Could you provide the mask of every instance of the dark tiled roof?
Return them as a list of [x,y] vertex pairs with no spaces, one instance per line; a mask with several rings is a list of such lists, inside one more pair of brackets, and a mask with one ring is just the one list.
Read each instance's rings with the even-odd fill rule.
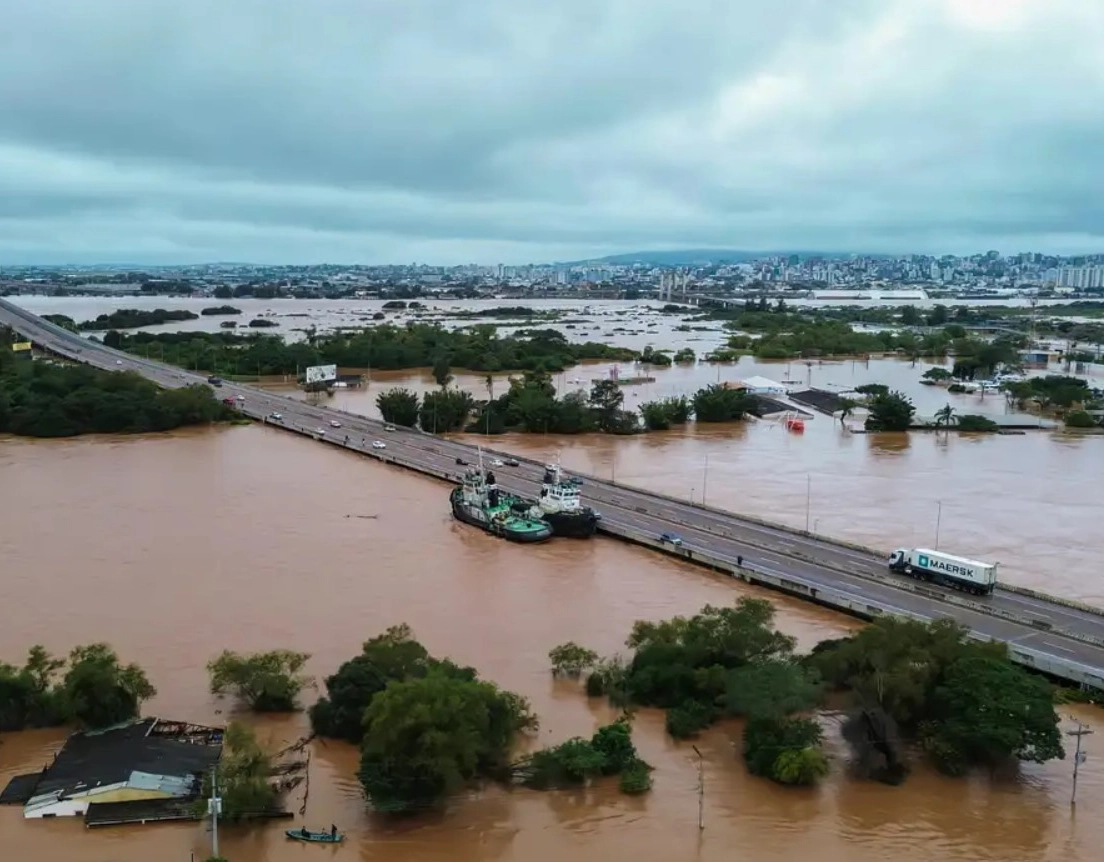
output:
[[0,805],[23,805],[28,801],[42,777],[41,771],[36,773],[17,775],[12,778],[0,794]]
[[125,782],[133,771],[170,776],[186,776],[204,773],[216,763],[221,753],[221,746],[190,743],[178,739],[148,734],[157,720],[150,718],[102,731],[76,733],[69,738],[54,762],[45,771],[34,791],[34,796],[58,792],[68,796],[94,787]]

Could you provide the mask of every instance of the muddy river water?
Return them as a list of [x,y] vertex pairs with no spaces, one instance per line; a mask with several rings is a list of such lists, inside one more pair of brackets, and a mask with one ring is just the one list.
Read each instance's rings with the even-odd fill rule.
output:
[[[608,653],[617,649],[634,620],[670,616],[756,592],[680,563],[605,539],[528,548],[508,545],[450,521],[441,484],[268,428],[233,427],[142,438],[0,443],[0,658],[16,662],[33,642],[61,652],[75,644],[104,639],[146,668],[160,693],[146,711],[166,717],[222,723],[230,710],[207,694],[204,662],[224,648],[255,650],[284,647],[311,652],[310,671],[323,677],[384,627],[405,620],[431,651],[476,666],[484,676],[530,697],[542,720],[541,743],[589,733],[609,712],[548,675],[546,651],[569,638]],[[635,721],[638,748],[656,767],[654,791],[638,800],[601,785],[580,792],[475,791],[440,815],[391,826],[367,815],[355,777],[356,751],[342,744],[313,742],[305,822],[317,829],[336,823],[351,839],[341,848],[308,847],[284,840],[283,825],[222,832],[222,852],[234,862],[328,859],[403,862],[560,862],[714,860],[853,862],[1096,860],[1104,843],[1104,761],[1092,736],[1079,781],[1077,814],[1069,807],[1071,761],[1023,767],[1013,774],[952,780],[918,769],[905,785],[894,789],[848,779],[831,717],[824,718],[835,754],[833,775],[816,790],[784,789],[747,775],[737,754],[739,725],[715,728],[696,743],[704,756],[704,832],[698,829],[697,761],[690,746],[666,739],[660,715],[645,711]],[[613,440],[520,438],[507,446],[543,456],[559,450],[566,465],[800,525],[808,515],[817,530],[882,545],[933,541],[937,504],[942,502],[940,546],[1000,557],[1016,580],[1084,598],[1102,600],[1098,440],[1056,444],[1047,433],[980,442],[915,435],[907,444],[841,433],[837,422],[817,420],[802,440],[768,426]],[[202,824],[85,830],[79,820],[24,821],[18,808],[0,808],[0,858],[6,862],[180,862],[206,856],[211,838]],[[856,625],[844,617],[774,596],[780,627],[798,636],[804,648]],[[63,738],[51,731],[0,736],[0,780],[41,766]],[[262,739],[277,745],[306,731],[304,716],[256,721]],[[1087,708],[1076,713],[1091,723],[1100,713]],[[301,788],[288,802],[299,811]]]

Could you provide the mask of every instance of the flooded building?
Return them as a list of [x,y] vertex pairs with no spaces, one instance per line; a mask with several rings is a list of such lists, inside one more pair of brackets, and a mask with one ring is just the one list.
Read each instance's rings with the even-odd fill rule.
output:
[[[111,806],[113,822],[135,822],[147,820],[180,819],[175,816],[156,816],[159,807],[182,813],[181,803],[195,799],[201,791],[203,776],[217,764],[222,752],[223,730],[184,723],[145,718],[101,730],[73,733],[55,757],[41,772],[15,776],[0,796],[0,802],[23,805],[25,819],[83,815],[91,823],[99,806]],[[141,815],[127,816],[128,807]]]

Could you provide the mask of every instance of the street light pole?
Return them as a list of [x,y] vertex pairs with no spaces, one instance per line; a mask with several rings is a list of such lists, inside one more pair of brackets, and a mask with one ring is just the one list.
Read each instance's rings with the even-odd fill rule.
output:
[[941,520],[941,516],[942,502],[937,500],[937,517],[935,535],[935,544],[934,549],[937,551],[939,547]]
[[805,530],[806,534],[810,532],[811,493],[811,474],[807,474],[807,492],[806,509]]
[[705,458],[703,476],[703,482],[702,484],[703,490],[702,502],[703,508],[706,504],[707,487],[709,463],[708,454],[706,454]]

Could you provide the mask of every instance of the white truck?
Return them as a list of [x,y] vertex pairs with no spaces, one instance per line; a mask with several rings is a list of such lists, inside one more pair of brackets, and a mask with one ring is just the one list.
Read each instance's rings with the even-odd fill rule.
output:
[[889,556],[888,565],[891,572],[899,572],[916,579],[928,581],[978,595],[991,595],[997,582],[997,563],[983,562],[928,549],[897,549]]

